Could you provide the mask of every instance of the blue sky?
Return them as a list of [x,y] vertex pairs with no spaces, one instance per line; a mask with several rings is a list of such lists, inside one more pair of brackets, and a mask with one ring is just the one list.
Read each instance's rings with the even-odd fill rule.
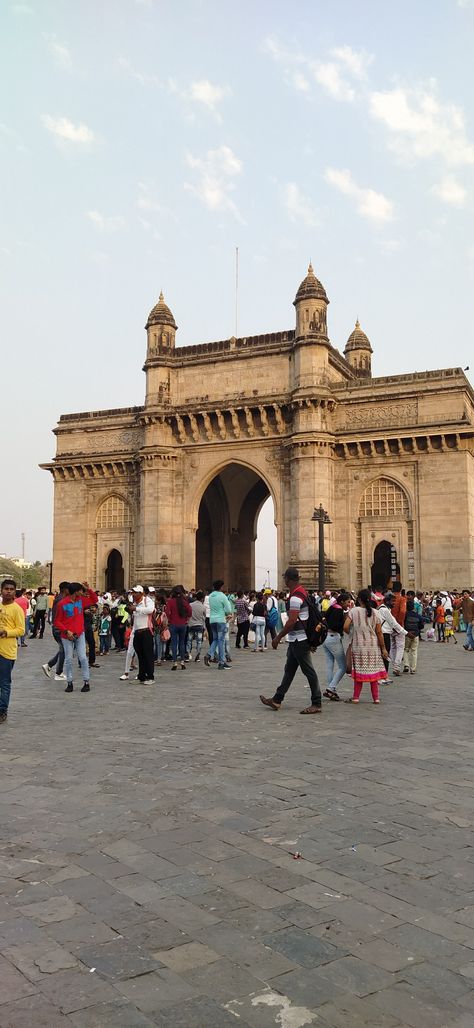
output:
[[[2,399],[11,432],[3,452],[3,482],[11,485],[12,502],[0,511],[0,551],[18,552],[23,530],[29,559],[50,557],[52,480],[36,466],[54,454],[52,428],[61,412],[142,403],[146,316],[162,288],[179,324],[178,341],[182,345],[227,337],[234,332],[234,252],[240,246],[239,333],[249,334],[294,326],[293,297],[310,258],[330,297],[329,330],[333,344],[342,350],[357,316],[373,343],[375,375],[470,363],[474,274],[473,202],[474,134],[472,59],[474,44],[474,0],[401,0],[396,4],[350,0],[251,3],[145,0],[33,0],[5,3],[0,12],[0,176],[2,203],[0,230],[0,326],[2,338]],[[257,563],[270,563],[265,551]]]

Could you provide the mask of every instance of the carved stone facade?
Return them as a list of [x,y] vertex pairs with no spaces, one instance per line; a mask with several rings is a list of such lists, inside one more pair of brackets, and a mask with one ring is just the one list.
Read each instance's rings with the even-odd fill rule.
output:
[[474,394],[463,372],[457,368],[380,378],[371,377],[371,344],[357,322],[342,355],[327,338],[327,297],[311,266],[295,297],[296,329],[187,347],[175,347],[176,323],[161,294],[147,321],[146,394],[144,406],[62,416],[56,429],[57,451],[54,461],[43,466],[52,472],[55,485],[54,578],[85,578],[101,588],[137,579],[169,588],[175,581],[207,587],[214,577],[223,576],[230,587],[254,585],[254,545],[258,513],[269,494],[273,500],[277,530],[279,576],[287,563],[298,563],[308,584],[315,584],[317,572],[317,527],[310,517],[320,501],[332,517],[326,531],[326,561],[333,583],[354,587],[387,579],[388,561],[398,566],[405,586],[474,585]]

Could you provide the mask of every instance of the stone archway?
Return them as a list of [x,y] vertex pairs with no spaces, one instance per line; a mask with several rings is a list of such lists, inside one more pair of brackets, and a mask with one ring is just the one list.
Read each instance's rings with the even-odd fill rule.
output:
[[231,462],[218,472],[207,486],[201,498],[198,515],[198,526],[196,534],[196,585],[207,589],[215,578],[223,578],[227,588],[253,588],[255,577],[255,544],[258,515],[265,501],[271,494],[268,485],[257,472],[245,465]]
[[105,571],[105,587],[107,591],[112,591],[121,592],[124,587],[124,572],[122,555],[118,549],[114,548],[108,553],[107,564]]

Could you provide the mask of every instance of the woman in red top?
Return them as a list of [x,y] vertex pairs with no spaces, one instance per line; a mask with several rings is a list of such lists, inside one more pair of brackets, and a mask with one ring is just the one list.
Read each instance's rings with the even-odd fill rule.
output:
[[173,662],[171,670],[176,670],[178,665],[178,652],[180,660],[181,670],[185,670],[186,644],[186,634],[188,621],[192,614],[192,610],[187,598],[185,590],[182,585],[177,585],[172,589],[171,596],[166,603],[165,612],[168,620],[171,637],[172,656]]

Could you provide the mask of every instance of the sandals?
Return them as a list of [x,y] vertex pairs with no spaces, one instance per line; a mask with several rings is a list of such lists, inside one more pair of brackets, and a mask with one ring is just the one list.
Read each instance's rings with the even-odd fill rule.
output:
[[332,690],[326,689],[322,695],[332,701],[336,701],[336,702],[340,701],[340,698],[338,694],[335,690]]
[[300,714],[306,715],[321,714],[322,712],[321,707],[317,707],[312,705],[307,707],[300,711]]
[[343,702],[350,704],[357,704],[360,702],[359,699],[348,698]]

